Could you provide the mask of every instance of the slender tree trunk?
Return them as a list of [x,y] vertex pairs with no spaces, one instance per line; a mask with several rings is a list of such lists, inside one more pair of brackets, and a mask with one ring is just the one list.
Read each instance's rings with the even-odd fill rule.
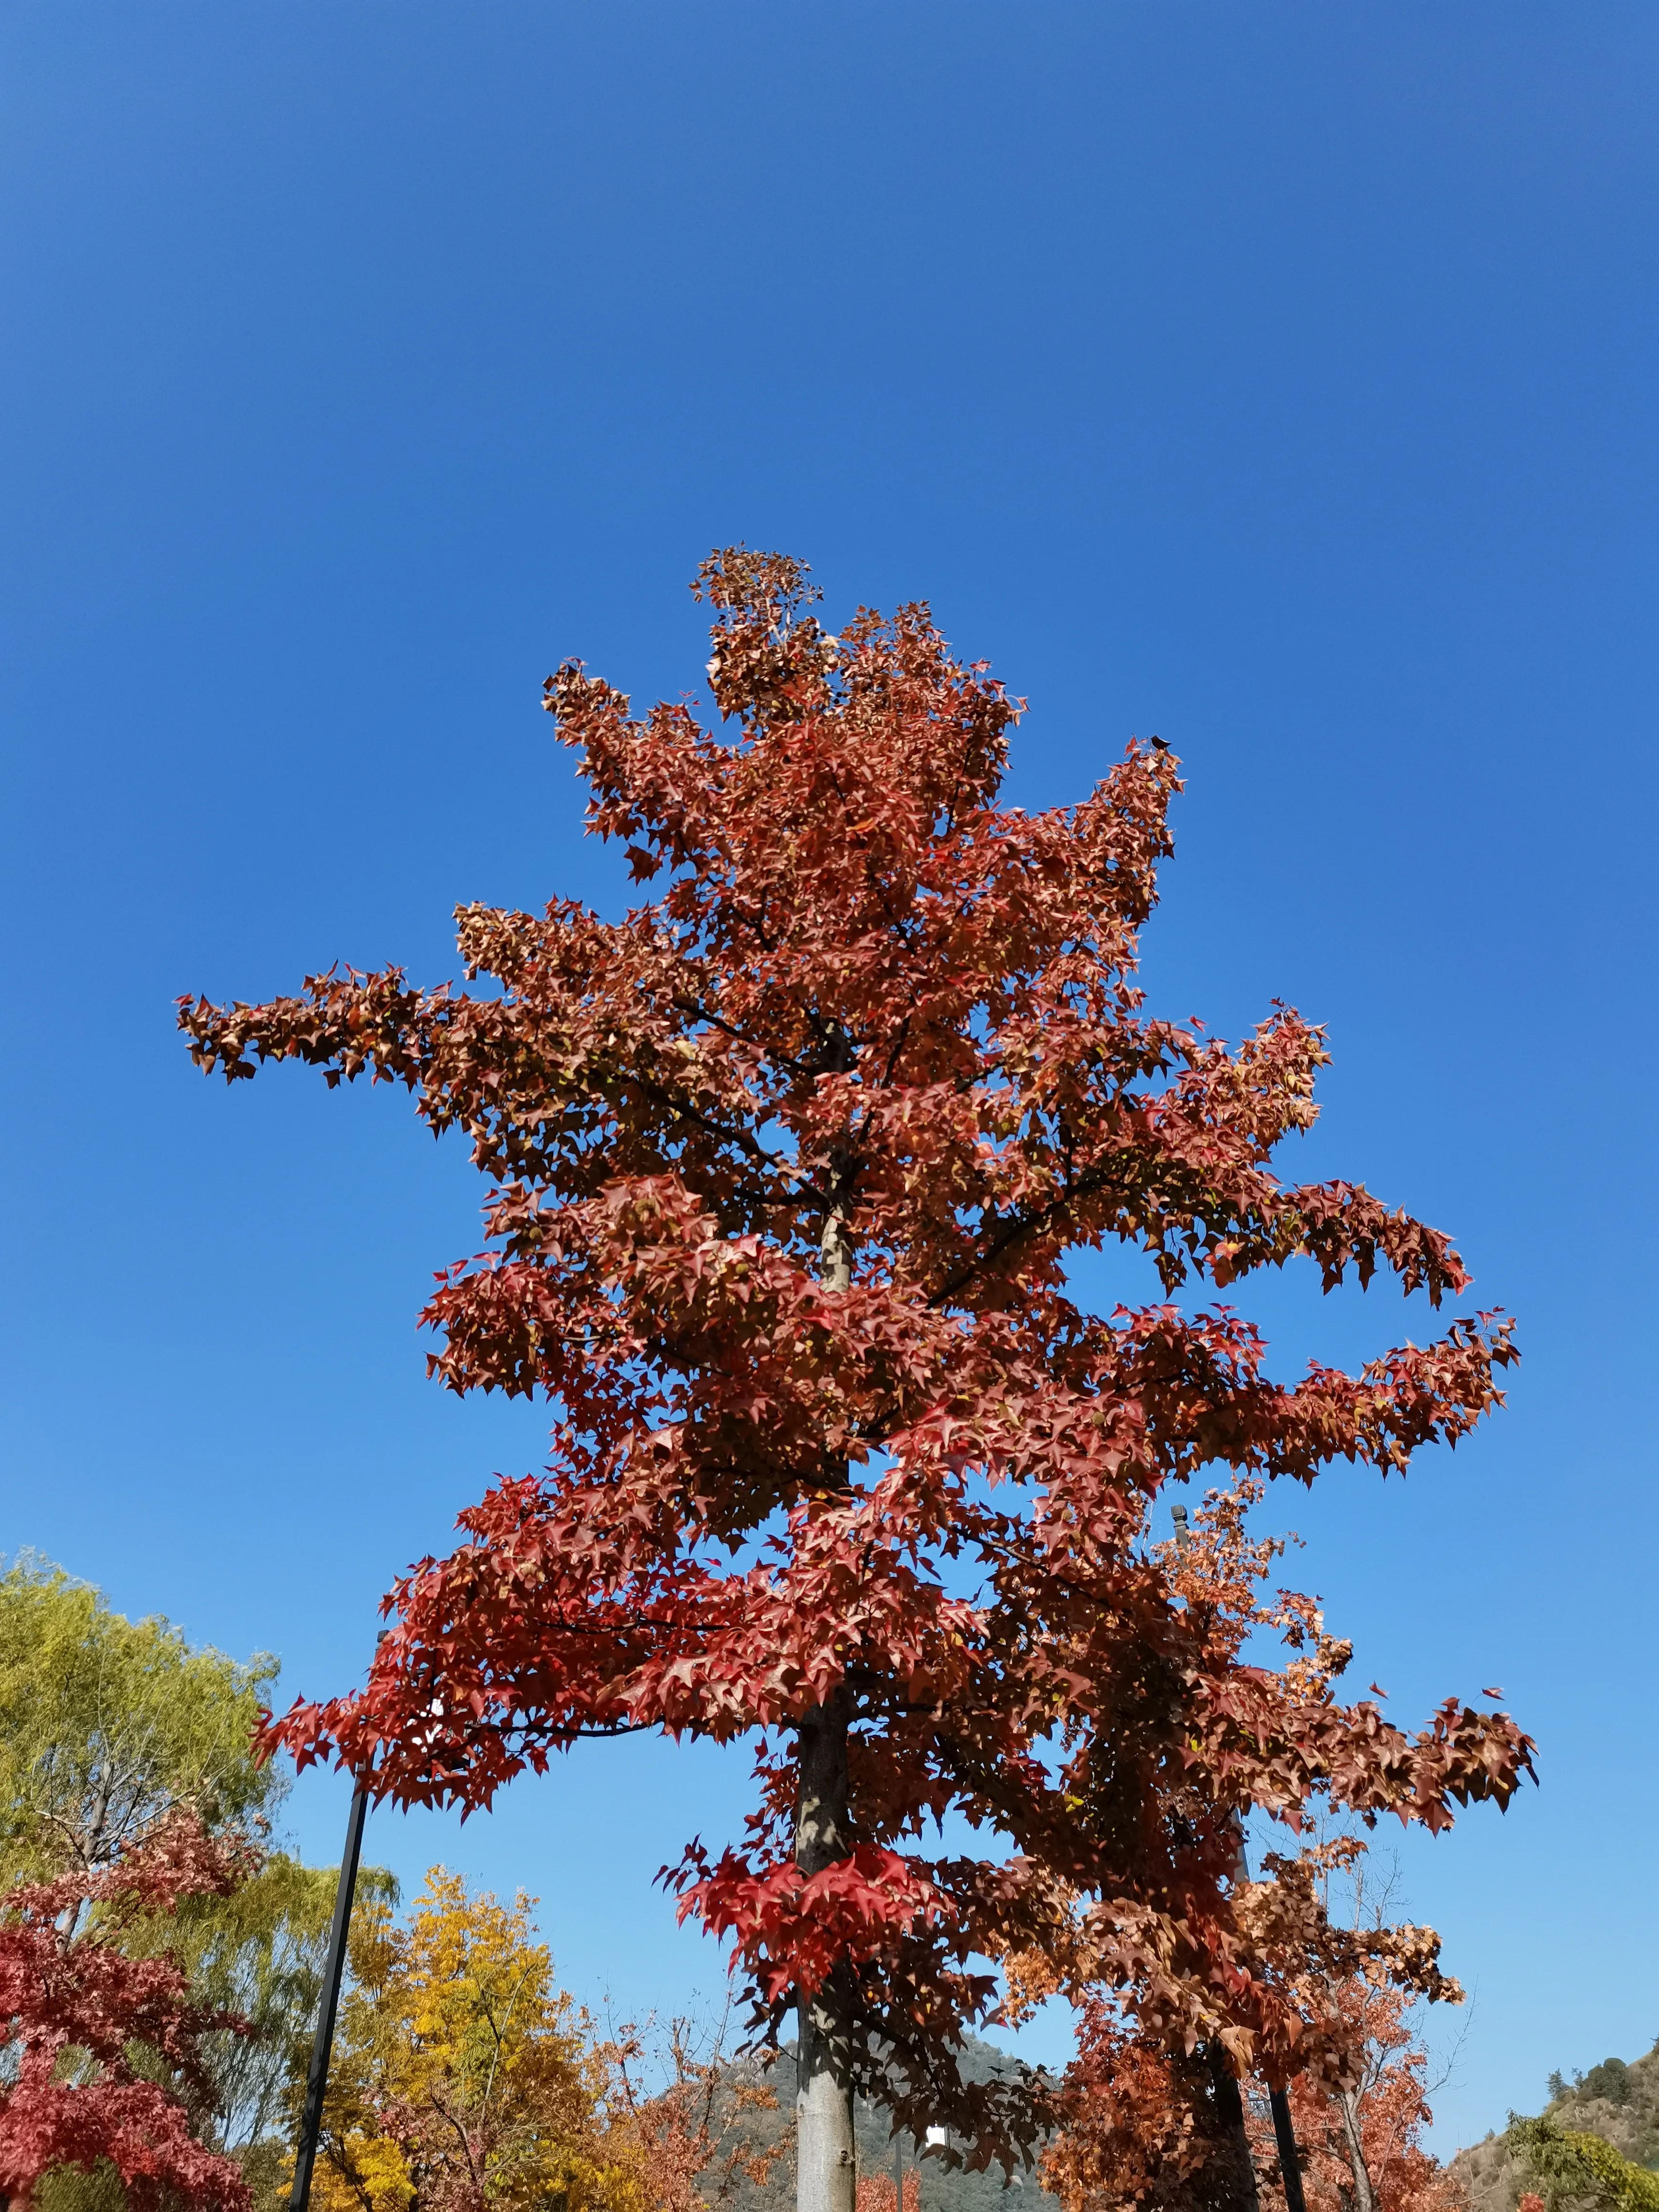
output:
[[[798,2006],[797,2095],[798,2212],[854,2212],[855,2181],[853,2094],[850,2084],[849,2005],[847,1970],[842,1966],[812,1996],[801,1995]],[[819,1872],[846,1854],[848,1823],[848,1698],[840,1689],[825,1704],[809,1709],[799,1726],[795,1863],[808,1875]]]
[[[849,1976],[842,1966],[816,1993],[798,1999],[797,2091],[797,2212],[855,2212],[856,2177],[851,2077]],[[794,1846],[795,1863],[805,1875],[814,1875],[848,1854],[849,1844],[848,1741],[851,1698],[843,1686],[802,1716],[798,1739],[798,1781]],[[821,1279],[832,1290],[845,1290],[851,1280],[850,1258],[841,1210],[831,1210],[823,1233]]]
[[1336,2096],[1347,2148],[1348,2158],[1353,2178],[1355,2212],[1376,2212],[1376,2196],[1363,2154],[1358,2097],[1352,2091],[1340,2091]]

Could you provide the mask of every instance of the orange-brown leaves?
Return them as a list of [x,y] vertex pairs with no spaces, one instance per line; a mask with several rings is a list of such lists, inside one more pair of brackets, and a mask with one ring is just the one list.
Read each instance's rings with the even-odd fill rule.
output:
[[1201,2060],[1185,2052],[1169,2052],[1125,2033],[1104,2004],[1091,1999],[1083,2010],[1079,2060],[1068,2073],[1060,2106],[1060,2128],[1042,2157],[1042,2180],[1066,2212],[1199,2212],[1212,2200],[1224,2205],[1231,2194],[1223,2187],[1204,2185],[1216,2167],[1224,2166],[1228,2150],[1217,2124]]
[[[1310,2212],[1351,2212],[1357,2200],[1356,2165],[1363,2169],[1376,2212],[1468,2212],[1456,2179],[1424,2148],[1422,2137],[1431,2118],[1426,2085],[1427,2058],[1410,2012],[1410,1992],[1356,1977],[1334,1984],[1329,1992],[1330,2033],[1344,2054],[1340,2080],[1314,2068],[1293,2078],[1289,2087],[1291,2111],[1303,2165],[1304,2192]],[[1266,2206],[1275,2212],[1284,2201],[1271,2125],[1265,2114],[1256,2113],[1252,2132]]]
[[822,595],[805,585],[806,568],[786,556],[758,553],[740,546],[713,553],[700,565],[693,592],[718,609],[706,673],[721,715],[769,719],[811,707],[822,698],[836,644],[811,617],[796,617],[797,607]]

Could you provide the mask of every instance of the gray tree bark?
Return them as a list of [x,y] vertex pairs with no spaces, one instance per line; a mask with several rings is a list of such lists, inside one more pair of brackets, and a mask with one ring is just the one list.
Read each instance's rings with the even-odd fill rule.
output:
[[1375,2193],[1364,2158],[1357,2094],[1351,2091],[1341,2091],[1336,2098],[1342,2121],[1353,2182],[1355,2212],[1376,2212]]
[[[798,1998],[797,2092],[797,2212],[855,2212],[856,2174],[851,2070],[849,1977],[843,1967],[812,1996]],[[799,1730],[794,1858],[803,1874],[813,1876],[848,1854],[850,1848],[847,1751],[851,1698],[843,1686],[802,1716]],[[851,1281],[851,1262],[842,1215],[838,1208],[830,1212],[823,1234],[821,1277],[829,1288],[843,1291]]]
[[[803,1994],[798,2001],[797,2111],[798,2212],[854,2212],[856,2182],[852,2094],[848,1977],[843,1966],[810,1997]],[[848,1844],[848,1698],[841,1690],[803,1716],[799,1729],[795,1860],[804,1874],[817,1874],[846,1854]]]

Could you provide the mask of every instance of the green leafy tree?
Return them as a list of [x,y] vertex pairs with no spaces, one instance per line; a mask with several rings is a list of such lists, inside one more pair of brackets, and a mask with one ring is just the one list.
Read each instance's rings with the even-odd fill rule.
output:
[[[289,2111],[297,2083],[303,2079],[320,1993],[322,1969],[337,1880],[335,1870],[308,1869],[288,1855],[276,1854],[237,1893],[224,1899],[202,1900],[179,1911],[167,1947],[185,1971],[199,2002],[246,2020],[252,2033],[210,2036],[204,2051],[215,2087],[210,2130],[216,2144],[240,2158],[257,2200],[284,2188],[290,2146]],[[367,1869],[359,1878],[363,1895],[374,1899],[395,1898],[397,1887],[389,1875]]]
[[1598,2212],[1659,2212],[1659,2175],[1632,2162],[1599,2136],[1564,2128],[1547,2115],[1535,2118],[1512,2118],[1507,2139],[1551,2212],[1565,2206],[1591,2206]]
[[0,1881],[107,1869],[175,1809],[189,1807],[210,1834],[234,1827],[255,1837],[265,1832],[288,1784],[276,1766],[256,1762],[251,1738],[279,1665],[267,1654],[240,1663],[210,1648],[192,1650],[180,1631],[159,1615],[133,1623],[112,1609],[97,1590],[26,1554],[0,1577]]
[[[106,1874],[181,1811],[191,1813],[208,1833],[258,1845],[256,1872],[228,1893],[187,1897],[168,1913],[126,1917],[118,1931],[100,1925],[95,1905],[68,1934],[115,1941],[127,1954],[166,1957],[185,1974],[193,2001],[205,2010],[246,2019],[252,2033],[209,2033],[200,2041],[207,2087],[191,2093],[195,2124],[204,2141],[240,2158],[258,2203],[280,2187],[293,2081],[303,2069],[315,2017],[336,1876],[264,1848],[289,1784],[279,1767],[256,1759],[252,1737],[278,1666],[267,1654],[242,1663],[211,1648],[193,1649],[180,1629],[159,1616],[132,1622],[112,1608],[97,1590],[27,1555],[0,1574],[0,1888],[31,1880]],[[40,2212],[114,2212],[124,2195],[112,2172],[59,2172],[45,2187]],[[396,1895],[392,1877],[366,1869],[363,1893],[373,1899]]]
[[1630,2070],[1626,2062],[1616,2057],[1610,2057],[1593,2067],[1575,2082],[1577,2092],[1584,2097],[1604,2099],[1613,2105],[1621,2106],[1629,2104],[1632,2097]]

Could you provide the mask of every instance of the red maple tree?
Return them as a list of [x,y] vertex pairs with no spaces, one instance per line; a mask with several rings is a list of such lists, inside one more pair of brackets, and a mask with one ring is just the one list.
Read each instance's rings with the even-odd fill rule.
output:
[[1238,2168],[1240,2146],[1217,2107],[1206,2053],[1168,2048],[1150,2036],[1134,2033],[1109,1997],[1097,1990],[1079,1998],[1079,2051],[1054,2105],[1055,2134],[1040,2160],[1043,2185],[1067,2212],[1204,2212],[1235,2204],[1250,2193]]
[[0,2191],[14,2208],[25,2207],[41,2177],[54,2168],[113,2166],[134,2212],[151,2212],[177,2199],[217,2212],[246,2212],[249,2194],[236,2162],[208,2148],[196,2135],[191,2112],[208,2109],[213,2092],[199,2048],[204,2033],[246,2031],[238,2016],[192,2003],[185,1978],[167,1957],[131,1954],[120,1939],[147,1931],[188,1895],[227,1895],[246,1870],[238,1852],[208,1838],[192,1816],[178,1815],[106,1869],[15,1885],[0,1895],[0,2043],[10,2061],[0,2082]]
[[[1066,1896],[1045,1945],[1006,1959],[1010,2014],[1017,2019],[1057,1990],[1069,1996],[1079,2014],[1079,2050],[1053,2103],[1057,2134],[1042,2155],[1046,2180],[1069,2212],[1127,2212],[1128,2208],[1255,2206],[1259,2181],[1284,2194],[1271,2093],[1285,2090],[1309,2212],[1453,2212],[1454,2192],[1419,2142],[1429,2116],[1424,2086],[1425,2057],[1411,2029],[1417,2001],[1462,2002],[1462,1989],[1440,1971],[1440,1939],[1431,1928],[1389,1923],[1371,1896],[1362,1844],[1351,1835],[1304,1846],[1292,1856],[1269,1851],[1252,1880],[1235,1822],[1230,1930],[1211,1932],[1215,1968],[1251,1984],[1249,2032],[1238,2005],[1212,2040],[1179,2033],[1179,2009],[1158,2016],[1156,1978],[1142,1975],[1127,2005],[1116,1954],[1121,1921],[1087,1897]],[[1244,1522],[1262,1486],[1248,1477],[1207,1499],[1195,1533],[1185,1528],[1164,1552],[1191,1620],[1212,1641],[1211,1672],[1222,1674],[1250,1636],[1276,1629],[1304,1655],[1265,1685],[1267,1705],[1285,1698],[1306,1729],[1309,1690],[1325,1688],[1346,1662],[1349,1647],[1330,1642],[1313,1601],[1285,1589],[1263,1589],[1285,1542],[1250,1538]],[[1334,1879],[1352,1891],[1353,1923],[1333,1920],[1328,1904]],[[1247,2098],[1230,2076],[1255,2064],[1262,2076]],[[1298,1720],[1283,1708],[1268,1719],[1267,1732],[1291,1733]],[[1169,1808],[1190,1820],[1195,1809],[1189,1795]],[[1294,1828],[1301,1815],[1280,1806],[1279,1816]]]
[[[1291,1860],[1268,1854],[1261,1883],[1242,1886],[1240,1911],[1261,1954],[1272,1957],[1287,2016],[1301,2024],[1301,2063],[1278,2068],[1278,2085],[1285,2087],[1307,2212],[1459,2212],[1462,2191],[1422,2145],[1431,2116],[1428,2100],[1428,2054],[1418,2032],[1419,2003],[1462,2003],[1463,1990],[1439,1969],[1439,1937],[1427,1927],[1389,1924],[1371,1898],[1363,1843],[1351,1835],[1304,1849]],[[1281,2199],[1285,2196],[1282,2157],[1271,2123],[1258,2105],[1253,2130],[1258,2164]],[[1328,1902],[1334,1881],[1349,1890],[1352,1922],[1333,1922]]]
[[[724,1936],[765,2021],[799,2008],[800,2201],[813,2212],[853,2212],[852,2094],[864,2087],[912,2130],[944,2121],[981,2158],[1036,2141],[1042,2116],[1028,2082],[965,2083],[958,2039],[997,2005],[996,1957],[1076,1942],[1082,1899],[1091,1960],[1159,2038],[1211,2039],[1240,2066],[1270,2050],[1280,2017],[1238,1922],[1230,1880],[1237,1818],[1257,1807],[1295,1822],[1311,1797],[1442,1827],[1469,1797],[1508,1799],[1530,1748],[1508,1717],[1451,1700],[1416,1735],[1334,1694],[1344,1651],[1296,1608],[1281,1625],[1299,1650],[1279,1674],[1246,1659],[1146,1539],[1163,1486],[1203,1475],[1312,1478],[1335,1459],[1401,1468],[1419,1445],[1461,1437],[1496,1401],[1508,1325],[1477,1314],[1364,1367],[1273,1380],[1256,1331],[1226,1306],[1183,1311],[1172,1294],[1309,1258],[1327,1287],[1383,1268],[1437,1304],[1468,1280],[1447,1238],[1344,1181],[1297,1187],[1273,1172],[1274,1147],[1312,1122],[1321,1034],[1282,1006],[1236,1047],[1147,1013],[1132,976],[1179,779],[1167,749],[1135,743],[1082,804],[1030,816],[998,802],[1016,704],[981,665],[958,663],[921,605],[821,629],[797,563],[738,549],[710,556],[696,587],[714,608],[709,682],[730,735],[704,730],[684,703],[632,717],[626,697],[568,662],[545,699],[590,787],[589,823],[659,894],[615,922],[562,899],[538,914],[459,910],[467,988],[413,988],[401,971],[329,973],[261,1007],[180,1002],[194,1057],[235,1080],[271,1058],[406,1085],[430,1127],[463,1132],[489,1185],[485,1252],[445,1272],[424,1315],[444,1339],[432,1366],[450,1389],[545,1394],[556,1415],[549,1471],[499,1483],[463,1516],[460,1547],[396,1583],[390,1630],[362,1692],[292,1710],[272,1732],[301,1762],[333,1753],[398,1801],[485,1804],[504,1780],[583,1738],[647,1729],[757,1745],[757,1803],[742,1841],[712,1856],[694,1843],[672,1879],[685,1910]],[[1091,1313],[1069,1288],[1068,1255],[1115,1243],[1142,1254],[1162,1292],[1136,1309]],[[949,1815],[985,1836],[982,1853],[924,1849],[925,1825]]]

